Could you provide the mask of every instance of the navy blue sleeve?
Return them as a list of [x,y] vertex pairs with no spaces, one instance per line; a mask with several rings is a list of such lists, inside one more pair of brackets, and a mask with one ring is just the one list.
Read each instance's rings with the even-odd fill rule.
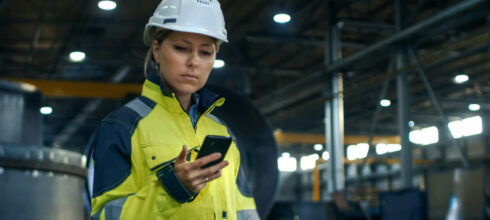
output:
[[93,193],[92,197],[96,197],[104,193],[113,189],[119,185],[130,175],[131,167],[131,137],[138,122],[141,118],[136,112],[131,109],[126,107],[122,107],[112,113],[102,121],[92,144],[94,149],[93,157],[94,161],[94,178]]
[[96,197],[108,191],[113,189],[119,185],[129,176],[131,168],[131,138],[127,130],[122,125],[115,123],[102,122],[94,139],[94,152],[93,156],[94,162],[94,174],[93,197]]
[[198,193],[193,192],[188,189],[182,183],[176,174],[172,164],[168,164],[170,165],[165,166],[156,172],[157,177],[158,177],[162,184],[162,185],[170,196],[180,203],[190,202],[194,200]]

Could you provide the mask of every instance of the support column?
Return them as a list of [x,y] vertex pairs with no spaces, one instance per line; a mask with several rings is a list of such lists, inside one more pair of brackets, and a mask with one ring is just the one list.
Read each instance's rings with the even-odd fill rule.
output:
[[[412,149],[409,140],[409,135],[410,129],[408,124],[409,120],[409,106],[410,108],[409,93],[408,72],[402,72],[397,77],[397,88],[398,110],[398,117],[400,141],[402,146],[401,153],[401,176],[403,188],[412,188]],[[396,0],[395,11],[396,31],[402,31],[405,25],[406,9],[406,0]],[[407,64],[408,58],[407,48],[406,43],[402,42],[398,45],[398,49],[396,57],[396,65],[398,69],[402,69]]]
[[[401,176],[404,189],[405,188],[410,188],[412,185],[412,149],[409,140],[409,128],[408,124],[409,120],[409,89],[407,77],[408,73],[401,73],[397,78],[398,116],[399,130],[400,140],[402,148],[401,151]],[[403,65],[398,67],[400,68],[404,66]]]
[[[342,74],[338,72],[327,72],[326,89],[326,95],[332,97],[325,102],[325,127],[326,145],[330,154],[330,158],[328,164],[328,173],[327,178],[328,186],[327,188],[329,193],[343,190],[345,185],[343,160],[344,156],[344,121],[343,98],[343,85]],[[341,50],[340,29],[336,16],[335,1],[331,0],[329,2],[329,19],[329,26],[326,32],[325,61],[324,63],[326,68],[330,65],[340,60],[341,56]]]
[[485,144],[485,154],[486,156],[490,154],[490,121],[489,123],[490,115],[490,111],[486,109],[485,108],[482,112],[483,127],[485,130],[484,129],[485,136],[484,134],[485,139],[486,140],[482,142]]

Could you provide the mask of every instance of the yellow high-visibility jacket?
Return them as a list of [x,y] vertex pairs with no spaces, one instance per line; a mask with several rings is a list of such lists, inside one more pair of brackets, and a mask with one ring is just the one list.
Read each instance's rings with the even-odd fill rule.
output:
[[94,167],[93,193],[91,202],[93,219],[187,219],[259,219],[253,198],[244,178],[243,172],[240,168],[240,153],[233,142],[224,158],[230,164],[223,169],[221,177],[208,183],[205,188],[196,194],[186,188],[177,177],[173,168],[174,159],[178,156],[184,144],[193,149],[189,151],[188,161],[194,161],[206,135],[230,136],[226,126],[209,113],[216,107],[221,106],[225,99],[203,88],[199,92],[199,117],[194,127],[188,114],[184,112],[175,96],[164,89],[157,74],[150,74],[144,83],[142,95],[113,112],[102,121],[92,142]]

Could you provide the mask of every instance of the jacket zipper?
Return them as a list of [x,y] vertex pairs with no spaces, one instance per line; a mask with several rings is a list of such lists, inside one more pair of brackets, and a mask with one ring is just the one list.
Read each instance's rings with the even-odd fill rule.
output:
[[221,98],[217,98],[215,101],[205,112],[198,116],[197,120],[196,121],[196,129],[194,130],[197,130],[197,126],[199,121],[203,115],[209,114],[216,106],[216,102],[220,100],[222,97]]

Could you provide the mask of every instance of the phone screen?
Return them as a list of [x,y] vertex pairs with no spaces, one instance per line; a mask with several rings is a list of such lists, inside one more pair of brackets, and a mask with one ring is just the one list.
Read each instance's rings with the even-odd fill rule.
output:
[[201,158],[210,154],[217,152],[221,153],[222,157],[217,160],[211,162],[203,166],[202,169],[212,166],[219,163],[219,162],[223,161],[224,158],[232,141],[231,137],[222,136],[208,135],[205,139],[196,158],[197,159]]

